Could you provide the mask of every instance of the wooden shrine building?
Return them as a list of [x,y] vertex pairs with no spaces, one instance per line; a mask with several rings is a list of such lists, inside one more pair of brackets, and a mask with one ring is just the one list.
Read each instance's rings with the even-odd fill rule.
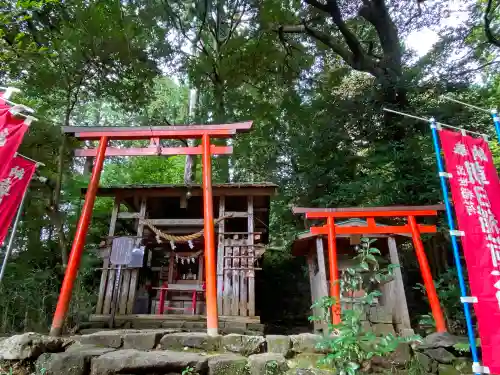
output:
[[[96,322],[109,322],[112,314],[117,327],[125,322],[136,323],[198,319],[203,324],[206,313],[205,297],[203,219],[203,204],[202,189],[200,185],[138,185],[132,186],[98,187],[97,195],[115,198],[109,230],[105,241],[101,243],[99,254],[103,260],[102,273],[95,313],[90,320]],[[258,275],[258,265],[269,239],[268,231],[270,199],[276,192],[277,186],[270,183],[249,183],[245,184],[214,184],[212,189],[214,210],[217,281],[217,300],[219,320],[243,323],[260,323],[255,301],[255,279]],[[120,273],[111,256],[115,239],[124,238],[133,238],[134,250],[128,264],[121,266]]]

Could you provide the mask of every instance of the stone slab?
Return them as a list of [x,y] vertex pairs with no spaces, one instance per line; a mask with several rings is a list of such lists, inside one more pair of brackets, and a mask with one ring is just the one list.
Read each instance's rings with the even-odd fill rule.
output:
[[90,371],[91,358],[97,357],[115,350],[111,348],[105,348],[93,347],[82,345],[73,345],[71,350],[61,353],[43,353],[38,359],[35,365],[38,373],[48,375],[87,375]]
[[118,330],[116,331],[102,331],[94,333],[87,335],[83,335],[76,338],[82,345],[91,345],[99,347],[120,348],[123,343],[123,333]]
[[33,332],[29,332],[7,338],[0,343],[0,360],[12,360],[37,359],[42,353],[51,353],[64,351],[65,347],[71,343],[71,340],[43,335]]
[[292,342],[289,336],[281,335],[266,335],[267,348],[267,352],[281,354],[286,357],[289,357],[292,353]]
[[123,349],[100,356],[91,360],[91,375],[137,374],[145,374],[180,373],[188,367],[192,367],[198,373],[203,374],[208,371],[208,357],[200,354],[187,352],[161,351],[155,351],[145,352],[132,349]]
[[201,332],[182,332],[180,333],[173,333],[164,335],[160,341],[160,346],[162,349],[181,350],[185,348],[185,347],[198,349],[210,352],[217,351],[221,348],[221,336],[209,336],[208,334]]
[[306,333],[295,335],[291,335],[290,338],[292,342],[292,350],[296,353],[317,353],[319,349],[316,349],[317,344],[321,342],[322,336],[316,334]]
[[240,354],[246,356],[263,352],[265,349],[265,341],[264,337],[260,336],[251,336],[236,334],[230,334],[222,337],[222,348],[227,351]]
[[209,375],[248,375],[249,373],[248,361],[246,357],[234,354],[229,354],[229,353],[211,357],[208,361]]
[[263,375],[261,374],[278,375],[284,374],[288,371],[288,366],[285,358],[283,355],[272,353],[263,353],[261,354],[256,354],[249,356],[248,360],[249,366],[250,375]]

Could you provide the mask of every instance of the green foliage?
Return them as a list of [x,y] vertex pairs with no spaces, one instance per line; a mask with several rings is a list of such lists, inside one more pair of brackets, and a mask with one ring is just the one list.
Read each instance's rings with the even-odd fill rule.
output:
[[[434,284],[449,327],[450,331],[458,335],[466,333],[465,317],[462,304],[460,301],[461,292],[457,280],[458,276],[455,266],[440,275],[438,279],[434,281]],[[429,315],[427,314],[420,317],[420,325],[429,333],[435,326],[434,319]],[[422,283],[417,283],[414,289],[418,290],[426,297],[425,287]]]
[[182,372],[181,375],[196,375],[198,374],[193,367],[189,367],[190,366],[186,367]]
[[[376,256],[381,254],[379,250],[371,246],[372,241],[363,238],[360,246],[356,246],[355,266],[346,269],[342,276],[341,283],[341,295],[347,295],[346,308],[342,312],[341,324],[331,324],[330,310],[339,308],[334,298],[326,297],[315,303],[312,307],[321,307],[325,313],[322,318],[327,323],[329,328],[328,334],[317,347],[326,353],[322,362],[331,366],[342,375],[353,375],[361,371],[367,371],[370,367],[370,361],[377,356],[386,356],[395,351],[400,344],[407,342],[415,341],[419,337],[400,337],[390,334],[378,338],[372,331],[366,329],[363,324],[370,307],[381,294],[375,287],[390,277],[393,268],[385,268],[380,266]],[[362,289],[366,291],[363,297],[354,297],[354,293]],[[321,319],[317,317],[310,317],[311,321]]]

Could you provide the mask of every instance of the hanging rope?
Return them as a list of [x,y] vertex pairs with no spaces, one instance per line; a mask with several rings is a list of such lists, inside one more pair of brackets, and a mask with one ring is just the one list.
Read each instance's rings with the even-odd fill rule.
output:
[[[140,222],[145,224],[155,233],[157,242],[161,244],[161,238],[167,241],[180,242],[187,242],[202,237],[204,233],[203,229],[193,234],[177,236],[166,233],[157,228],[149,219],[141,219]],[[228,215],[214,220],[214,225],[215,225],[224,220],[232,217],[232,215]]]

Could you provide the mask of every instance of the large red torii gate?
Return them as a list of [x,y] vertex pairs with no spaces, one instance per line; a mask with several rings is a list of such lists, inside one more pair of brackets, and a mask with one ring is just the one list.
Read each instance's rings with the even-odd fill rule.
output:
[[[211,145],[210,138],[231,138],[239,132],[249,131],[252,125],[252,121],[238,123],[215,125],[161,126],[149,127],[78,127],[72,126],[63,128],[63,133],[72,135],[80,140],[91,140],[100,142],[97,149],[77,149],[74,156],[96,156],[95,161],[80,217],[78,223],[57,305],[50,332],[54,336],[61,336],[63,324],[68,310],[74,284],[76,279],[92,213],[105,156],[189,155],[202,155],[202,175],[204,218],[204,227],[206,282],[207,330],[208,335],[218,335],[218,327],[215,242],[212,189],[211,154],[232,154],[232,147]],[[161,147],[159,139],[202,139],[201,146],[191,147]],[[108,146],[109,140],[150,140],[150,147],[140,148],[117,148]]]
[[[340,312],[341,308],[340,301],[340,288],[337,257],[336,234],[360,234],[368,237],[372,234],[411,234],[417,258],[432,312],[436,325],[436,330],[441,333],[446,331],[446,324],[434,284],[432,276],[421,238],[421,233],[437,233],[436,225],[423,225],[417,223],[416,217],[431,216],[436,216],[438,211],[444,210],[444,205],[435,205],[433,206],[409,206],[375,207],[333,208],[315,208],[293,207],[291,211],[295,214],[305,214],[306,219],[322,219],[327,221],[323,226],[310,228],[311,234],[320,235],[326,235],[328,240],[328,258],[330,278],[329,284],[330,288],[329,295],[334,298],[335,303],[332,307],[332,320],[334,325],[341,322]],[[335,218],[366,218],[367,226],[356,226],[340,227],[335,224]],[[383,217],[390,218],[403,217],[407,219],[407,223],[403,225],[377,225],[374,217]]]

